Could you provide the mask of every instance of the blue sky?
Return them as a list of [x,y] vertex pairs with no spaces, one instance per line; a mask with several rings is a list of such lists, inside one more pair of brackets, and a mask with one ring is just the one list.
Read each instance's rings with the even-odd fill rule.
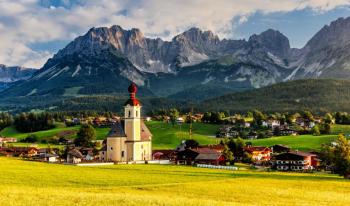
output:
[[350,7],[343,7],[324,12],[317,12],[307,9],[289,12],[280,12],[265,14],[258,12],[248,18],[247,22],[242,24],[235,29],[235,33],[237,38],[249,38],[250,35],[256,33],[260,33],[270,28],[278,30],[288,37],[290,41],[291,46],[296,48],[300,48],[304,46],[309,39],[325,25],[341,17],[346,17],[350,16]]
[[318,31],[325,25],[338,18],[350,16],[350,0],[221,0],[101,0],[0,0],[0,63],[8,65],[18,65],[28,67],[40,68],[49,58],[68,43],[78,36],[87,32],[89,28],[102,26],[121,25],[124,29],[139,28],[148,37],[160,37],[167,40],[193,26],[206,30],[211,30],[221,38],[248,39],[250,35],[262,32],[270,28],[278,30],[287,36],[290,40],[292,47],[300,48]]

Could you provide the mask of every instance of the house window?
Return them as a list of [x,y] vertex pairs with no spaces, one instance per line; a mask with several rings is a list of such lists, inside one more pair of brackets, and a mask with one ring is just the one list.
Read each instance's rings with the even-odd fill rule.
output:
[[128,117],[131,117],[131,111],[128,112]]
[[138,117],[138,111],[136,111],[136,117]]
[[124,151],[121,152],[121,157],[124,157]]
[[143,149],[143,145],[141,143],[141,149]]

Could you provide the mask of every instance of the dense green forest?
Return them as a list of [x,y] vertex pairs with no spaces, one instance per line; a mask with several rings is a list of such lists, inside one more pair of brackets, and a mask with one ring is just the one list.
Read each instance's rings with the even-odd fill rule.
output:
[[307,80],[299,80],[276,84],[258,89],[248,91],[229,94],[202,102],[198,107],[202,110],[211,111],[230,111],[234,112],[247,111],[257,109],[267,112],[289,112],[306,110],[323,113],[328,112],[341,111],[350,112],[350,81],[344,80],[320,79],[311,79]]
[[[221,89],[223,96],[209,99],[217,91],[218,87],[212,88],[208,87],[198,88],[193,88],[168,97],[158,97],[138,96],[142,104],[144,113],[151,111],[162,109],[177,108],[182,111],[190,111],[192,107],[195,112],[219,111],[240,112],[252,111],[256,109],[267,112],[292,112],[308,110],[314,112],[324,113],[329,112],[350,112],[350,81],[344,80],[322,79],[310,79],[308,80],[299,80],[281,83],[257,89],[240,92],[232,92],[228,94],[226,89]],[[5,100],[0,100],[0,107],[2,111],[8,111],[12,113],[17,113],[34,109],[46,111],[91,111],[104,112],[109,111],[114,112],[118,112],[122,111],[123,105],[128,97],[127,94],[119,95],[86,95],[73,97],[49,95],[41,96],[25,96]],[[197,101],[189,100],[194,97]]]

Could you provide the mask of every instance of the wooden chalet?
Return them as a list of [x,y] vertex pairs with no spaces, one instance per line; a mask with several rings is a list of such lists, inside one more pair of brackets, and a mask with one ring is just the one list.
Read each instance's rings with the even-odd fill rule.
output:
[[0,148],[0,154],[4,155],[5,156],[25,157],[32,157],[38,154],[38,149],[34,147],[4,147]]
[[274,165],[274,166],[277,170],[284,171],[303,171],[316,169],[320,164],[320,160],[318,159],[316,154],[306,152],[294,151],[288,151],[290,152],[283,153],[275,156]]
[[67,163],[77,164],[78,163],[82,162],[82,161],[84,157],[81,152],[77,149],[74,148],[74,149],[69,150],[68,154],[67,155]]
[[33,159],[39,161],[43,162],[54,163],[59,161],[59,155],[55,154],[45,153],[40,153],[42,154],[37,154],[37,155],[33,157]]
[[285,153],[291,151],[291,150],[288,146],[280,144],[277,144],[270,147],[270,148],[273,154],[274,153],[278,154],[282,153]]
[[153,150],[152,153],[152,159],[155,160],[165,160],[174,161],[176,159],[176,155],[175,150]]
[[216,165],[223,164],[225,163],[225,159],[221,152],[217,149],[214,149],[205,147],[197,147],[199,148],[192,149],[188,149],[182,150],[177,152],[176,157],[176,163],[179,164],[193,165],[194,164],[207,164]]
[[252,159],[253,159],[255,163],[263,162],[267,162],[270,161],[271,157],[271,152],[272,152],[270,148],[262,146],[248,146],[243,149],[245,153],[246,152],[247,152],[252,155]]

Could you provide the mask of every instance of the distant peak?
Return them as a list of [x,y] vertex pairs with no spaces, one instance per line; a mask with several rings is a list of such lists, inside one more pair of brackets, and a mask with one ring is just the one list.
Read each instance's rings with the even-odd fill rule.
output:
[[197,41],[198,39],[207,40],[219,40],[218,36],[216,35],[211,31],[210,30],[204,31],[196,27],[193,27],[174,37],[174,39],[179,39],[186,38],[192,41]]

